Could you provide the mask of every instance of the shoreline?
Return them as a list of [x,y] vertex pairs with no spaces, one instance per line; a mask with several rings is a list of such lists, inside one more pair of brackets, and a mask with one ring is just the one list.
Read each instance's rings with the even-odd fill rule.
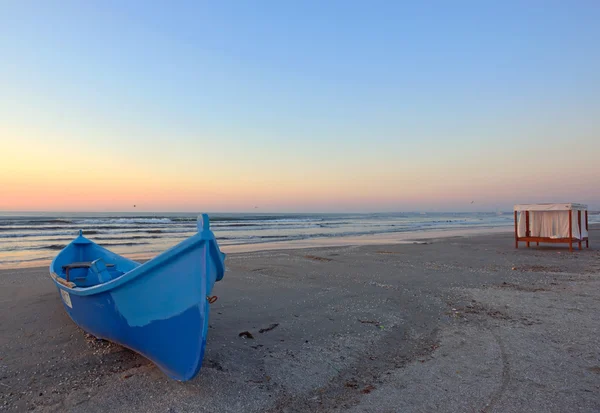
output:
[[[406,244],[434,239],[475,236],[510,232],[514,230],[512,226],[491,226],[489,227],[440,229],[422,230],[399,232],[392,232],[366,235],[331,237],[318,237],[299,240],[281,241],[240,244],[235,244],[220,246],[221,251],[227,254],[282,250],[306,249],[324,247],[336,247],[370,245],[383,245]],[[30,268],[44,268],[50,265],[51,259],[41,262],[37,261],[32,263],[28,262],[5,264],[0,264],[0,271]],[[130,254],[124,253],[124,257],[135,260],[148,260],[153,258],[158,254],[136,253]],[[93,236],[89,238],[93,241]]]

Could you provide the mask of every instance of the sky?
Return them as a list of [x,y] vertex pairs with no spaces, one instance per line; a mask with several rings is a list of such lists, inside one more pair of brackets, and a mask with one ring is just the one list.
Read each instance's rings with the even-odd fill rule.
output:
[[596,1],[313,1],[175,1],[171,2],[107,1],[100,2],[4,0],[0,6],[0,210],[82,211],[357,212],[410,211],[509,211],[515,203],[550,202],[582,202],[600,210],[600,2]]

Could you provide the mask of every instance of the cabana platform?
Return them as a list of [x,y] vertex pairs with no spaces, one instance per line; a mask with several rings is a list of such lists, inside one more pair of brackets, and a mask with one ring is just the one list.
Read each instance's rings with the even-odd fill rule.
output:
[[531,242],[535,242],[538,246],[540,242],[547,243],[564,243],[569,244],[569,250],[573,251],[573,243],[577,243],[582,250],[582,243],[586,241],[586,247],[589,248],[588,222],[588,213],[586,205],[574,203],[563,203],[559,204],[531,204],[515,205],[514,209],[515,229],[515,248],[519,248],[519,242],[525,242],[528,248]]

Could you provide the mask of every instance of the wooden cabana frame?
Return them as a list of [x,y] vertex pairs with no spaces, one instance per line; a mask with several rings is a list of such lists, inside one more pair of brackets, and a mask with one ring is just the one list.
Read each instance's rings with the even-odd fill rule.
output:
[[[569,204],[537,204],[515,205],[514,212],[515,238],[515,248],[519,248],[519,242],[526,242],[526,246],[529,247],[531,242],[535,242],[538,247],[540,242],[549,243],[564,243],[569,244],[569,250],[573,252],[573,244],[577,243],[581,251],[584,240],[586,243],[586,248],[589,248],[589,230],[587,206],[582,204],[571,203]],[[546,236],[532,235],[530,220],[530,213],[556,212],[558,211],[568,212],[568,231],[559,232],[561,236]],[[524,213],[525,223],[525,236],[519,236],[519,213]],[[577,231],[578,237],[574,236],[574,232],[573,211],[577,211]],[[585,225],[585,233],[584,233],[582,225]],[[520,218],[523,219],[523,214]]]

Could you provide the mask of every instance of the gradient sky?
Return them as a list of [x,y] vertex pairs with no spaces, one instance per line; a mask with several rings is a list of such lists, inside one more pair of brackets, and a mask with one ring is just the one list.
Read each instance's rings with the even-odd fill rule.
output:
[[131,211],[134,203],[142,211],[489,211],[510,209],[515,202],[583,202],[600,208],[600,1],[440,1],[436,2],[278,1],[189,2],[105,1],[50,1],[4,0],[0,6],[0,210]]

